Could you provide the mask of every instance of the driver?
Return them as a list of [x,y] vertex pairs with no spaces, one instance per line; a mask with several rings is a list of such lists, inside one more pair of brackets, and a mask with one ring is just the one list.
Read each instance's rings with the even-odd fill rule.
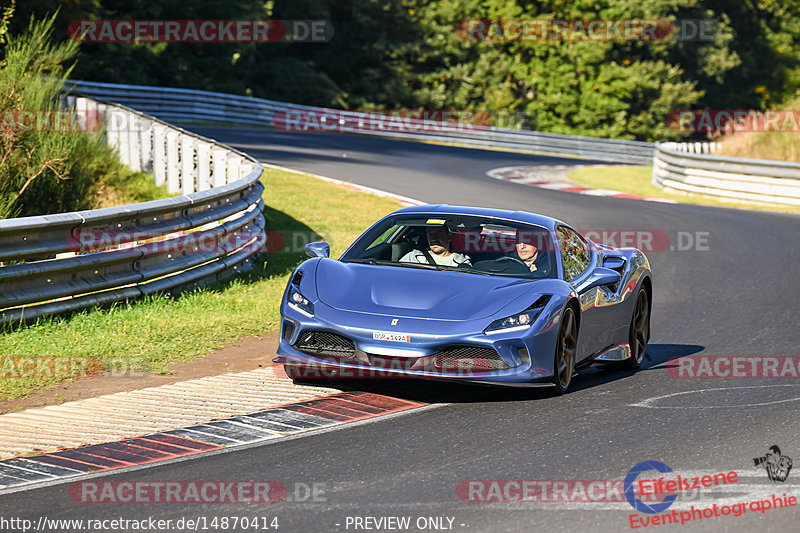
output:
[[516,256],[511,256],[524,264],[532,272],[540,272],[545,275],[549,275],[549,261],[545,252],[540,252],[537,234],[526,230],[517,230],[517,241],[515,247]]
[[415,263],[457,267],[462,265],[467,266],[471,266],[470,258],[467,255],[450,251],[451,236],[449,230],[444,226],[427,226],[426,231],[427,235],[428,249],[422,251],[415,249],[409,252],[400,259],[401,262]]

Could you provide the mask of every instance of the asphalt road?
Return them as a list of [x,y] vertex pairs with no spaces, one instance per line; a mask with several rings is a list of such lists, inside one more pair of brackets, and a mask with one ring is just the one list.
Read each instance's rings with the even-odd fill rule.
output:
[[[786,482],[769,482],[763,469],[754,467],[752,459],[776,443],[788,457],[800,457],[800,427],[796,420],[800,398],[799,379],[679,379],[666,372],[665,361],[675,356],[800,356],[800,331],[794,306],[800,299],[800,216],[592,197],[503,182],[486,177],[486,171],[501,166],[563,164],[569,160],[339,135],[278,133],[253,130],[201,129],[200,133],[230,144],[268,162],[366,185],[429,202],[522,209],[556,216],[583,230],[653,230],[667,233],[674,248],[700,236],[701,246],[648,253],[654,275],[653,334],[643,370],[637,373],[585,371],[574,382],[575,389],[561,398],[534,391],[427,385],[384,385],[389,392],[435,402],[432,408],[252,448],[106,476],[102,480],[276,480],[303,494],[304,484],[323,483],[326,491],[316,502],[285,502],[264,506],[241,504],[193,505],[75,504],[68,495],[68,483],[0,496],[0,516],[64,518],[261,516],[278,517],[281,532],[356,531],[354,517],[410,516],[413,532],[420,517],[452,517],[452,530],[473,532],[530,531],[618,531],[630,529],[628,503],[489,503],[460,501],[455,488],[465,480],[610,480],[623,478],[634,465],[645,460],[662,461],[676,471],[710,473],[737,470],[748,473],[728,496],[745,502],[774,493],[800,495],[800,473],[792,472]],[[680,531],[796,531],[798,507],[694,521]],[[677,502],[675,508],[708,507],[719,500]],[[678,526],[657,526],[659,530],[678,530]]]

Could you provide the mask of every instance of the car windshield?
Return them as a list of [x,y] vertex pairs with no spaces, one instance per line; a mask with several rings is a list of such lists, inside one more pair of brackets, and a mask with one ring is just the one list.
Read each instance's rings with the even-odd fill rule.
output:
[[543,227],[494,218],[462,215],[422,215],[389,217],[364,233],[342,257],[341,261],[388,265],[398,267],[456,271],[474,274],[517,277],[533,279],[557,277],[554,245],[552,235]]

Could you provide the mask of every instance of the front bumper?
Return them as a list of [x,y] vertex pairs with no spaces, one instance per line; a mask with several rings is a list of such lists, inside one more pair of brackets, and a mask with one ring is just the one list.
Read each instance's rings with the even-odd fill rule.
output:
[[[389,326],[392,317],[344,311],[331,308],[319,301],[315,304],[315,316],[311,317],[283,304],[281,311],[283,316],[280,341],[274,362],[286,365],[299,371],[292,377],[337,379],[414,378],[465,381],[488,384],[516,384],[522,386],[551,386],[553,357],[555,341],[551,328],[542,327],[538,320],[528,330],[486,335],[482,333],[483,323],[424,319],[400,318],[396,327]],[[301,347],[300,339],[309,332],[324,332],[337,334],[353,341],[354,354],[345,358],[322,355]],[[477,353],[496,353],[495,359],[489,363],[481,355],[466,361],[441,354],[459,353],[447,350],[453,347],[474,347]],[[388,330],[410,335],[410,342],[381,341],[373,339],[373,332]],[[493,370],[486,370],[487,363]]]

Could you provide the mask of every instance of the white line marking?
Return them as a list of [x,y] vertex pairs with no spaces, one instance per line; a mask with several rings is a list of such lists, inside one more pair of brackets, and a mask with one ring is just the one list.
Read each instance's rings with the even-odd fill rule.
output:
[[616,195],[621,193],[619,191],[604,189],[589,189],[580,192],[583,194],[595,196],[611,196]]
[[575,185],[570,183],[558,182],[550,182],[537,185],[537,187],[542,188],[556,190],[575,187]]
[[796,401],[800,401],[800,397],[778,400],[767,402],[718,406],[688,406],[684,405],[676,406],[663,406],[653,405],[658,401],[667,398],[684,395],[715,391],[728,391],[744,389],[759,389],[775,387],[800,387],[797,385],[759,385],[755,386],[731,387],[712,388],[678,392],[649,398],[640,402],[628,405],[632,407],[641,407],[655,409],[713,409],[751,407],[763,406]]
[[326,181],[355,188],[361,191],[377,195],[383,197],[388,197],[410,205],[423,205],[426,203],[421,201],[386,191],[349,182],[312,173],[289,168],[263,162],[259,162],[262,166],[276,169],[298,174],[302,174],[314,177]]

